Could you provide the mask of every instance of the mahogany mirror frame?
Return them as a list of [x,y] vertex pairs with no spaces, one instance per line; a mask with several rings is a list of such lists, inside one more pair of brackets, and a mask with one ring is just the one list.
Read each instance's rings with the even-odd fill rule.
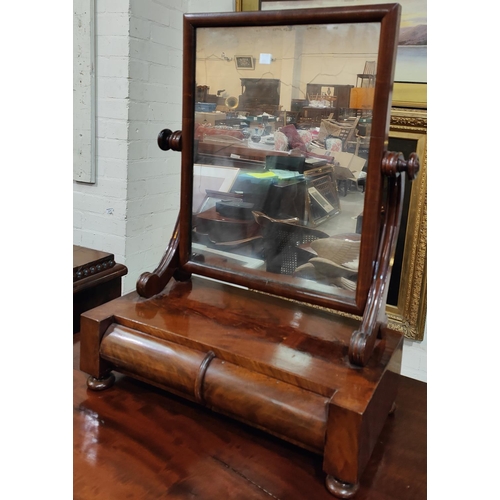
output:
[[[208,14],[186,14],[184,18],[183,109],[181,193],[181,201],[179,221],[179,268],[186,273],[195,274],[295,300],[352,314],[362,315],[368,299],[368,294],[372,284],[382,224],[384,178],[381,167],[384,156],[387,152],[394,73],[401,8],[399,4],[383,4],[370,6],[256,12]],[[380,32],[370,147],[367,172],[358,279],[354,300],[333,296],[329,294],[298,288],[285,280],[273,280],[261,278],[245,270],[218,269],[195,260],[191,257],[192,239],[192,202],[194,151],[194,139],[196,47],[197,32],[198,28],[209,28],[330,24],[345,24],[350,23],[380,23]]]

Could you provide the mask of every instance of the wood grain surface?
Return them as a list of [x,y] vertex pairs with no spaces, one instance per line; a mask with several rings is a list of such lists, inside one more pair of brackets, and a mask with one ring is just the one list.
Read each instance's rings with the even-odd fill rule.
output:
[[[119,374],[114,386],[104,392],[93,392],[86,389],[86,375],[78,369],[80,342],[78,333],[74,338],[74,500],[171,499],[234,500],[273,499],[287,500],[334,499],[326,489],[321,456],[305,450],[149,385]],[[424,500],[427,494],[426,483],[426,384],[402,376],[395,414],[388,418],[363,475],[356,499],[403,500]]]

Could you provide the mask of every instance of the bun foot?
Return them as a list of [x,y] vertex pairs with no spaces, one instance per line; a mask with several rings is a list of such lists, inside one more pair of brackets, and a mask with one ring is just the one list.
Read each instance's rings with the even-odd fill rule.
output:
[[109,388],[113,385],[115,381],[115,377],[113,373],[109,373],[107,376],[100,378],[96,378],[90,375],[87,380],[87,385],[88,389],[95,391],[101,391]]
[[354,497],[359,488],[359,483],[353,484],[348,483],[344,483],[338,480],[331,475],[327,475],[326,480],[326,486],[329,492],[336,497],[344,499],[348,499]]

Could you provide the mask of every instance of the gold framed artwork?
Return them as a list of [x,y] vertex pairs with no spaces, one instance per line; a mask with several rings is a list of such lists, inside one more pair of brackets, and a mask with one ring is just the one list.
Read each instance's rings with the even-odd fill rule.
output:
[[259,11],[261,8],[261,0],[236,0],[235,3],[235,11],[238,12]]
[[396,251],[386,310],[390,326],[401,332],[408,338],[414,340],[423,340],[426,319],[427,293],[426,261],[427,256],[427,110],[394,108],[391,111],[391,121],[389,135],[389,149],[403,152],[406,158],[412,152],[417,152],[420,160],[420,171],[416,179],[407,187],[399,241]]
[[394,82],[392,102],[393,107],[427,109],[427,83]]

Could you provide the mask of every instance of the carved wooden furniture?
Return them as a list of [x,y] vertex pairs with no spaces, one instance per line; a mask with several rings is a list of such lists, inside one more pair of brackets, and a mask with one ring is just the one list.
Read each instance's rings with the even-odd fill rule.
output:
[[[218,14],[188,14],[184,16],[184,68],[183,131],[164,130],[157,137],[160,148],[182,151],[181,208],[177,226],[158,268],[139,277],[137,290],[82,315],[80,368],[90,375],[87,386],[95,391],[108,388],[114,381],[113,371],[122,372],[239,420],[323,456],[327,488],[334,496],[352,498],[388,415],[394,408],[400,372],[403,335],[388,328],[385,307],[391,261],[398,233],[405,176],[415,178],[420,166],[415,154],[405,161],[401,154],[386,151],[388,122],[400,8],[396,3],[373,6],[272,12]],[[195,164],[206,181],[207,202],[217,192],[209,221],[235,238],[219,238],[216,247],[204,245],[195,238],[200,223],[193,206],[193,190],[201,185],[194,186],[195,148],[194,100],[195,76],[205,69],[205,45],[210,52],[220,37],[243,53],[245,44],[256,40],[256,31],[277,58],[287,59],[288,47],[294,46],[298,65],[288,67],[286,75],[296,81],[310,81],[308,51],[317,36],[334,46],[344,41],[353,54],[377,47],[377,76],[365,192],[355,192],[336,217],[324,217],[318,227],[310,230],[299,212],[286,219],[274,219],[265,212],[280,186],[301,181],[302,172],[296,172],[296,157],[279,169],[245,169],[233,164],[239,171],[235,183],[227,182],[227,156],[221,155],[221,163]],[[263,225],[262,239],[273,240],[272,228],[286,226],[292,235],[285,248],[306,259],[287,262],[287,267],[266,265],[272,256],[269,244],[253,245],[249,254],[236,251],[249,235],[232,229],[239,221],[241,227],[264,219],[280,223]],[[304,206],[304,196],[311,196],[328,212],[328,200],[322,200],[320,191],[308,187],[293,191],[298,206]],[[358,242],[357,252],[347,260],[336,259],[334,241]],[[356,217],[363,212],[361,237],[355,233]],[[313,231],[318,244],[298,237]],[[282,249],[283,261],[291,256]]]
[[127,274],[127,269],[124,265],[116,263],[112,254],[95,250],[80,246],[74,245],[73,248],[73,333],[80,331],[80,317],[81,313],[120,296],[121,294],[121,277]]

